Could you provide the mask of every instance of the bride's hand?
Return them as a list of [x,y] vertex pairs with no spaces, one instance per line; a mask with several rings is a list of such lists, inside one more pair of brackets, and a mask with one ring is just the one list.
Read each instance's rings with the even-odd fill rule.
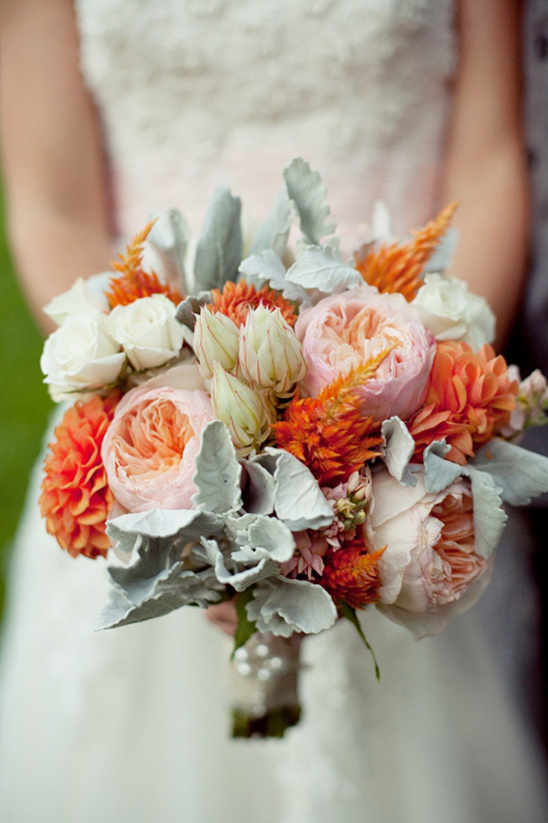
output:
[[206,611],[206,618],[227,634],[234,637],[237,626],[237,617],[235,605],[233,600],[229,601],[225,601],[221,603],[209,606]]

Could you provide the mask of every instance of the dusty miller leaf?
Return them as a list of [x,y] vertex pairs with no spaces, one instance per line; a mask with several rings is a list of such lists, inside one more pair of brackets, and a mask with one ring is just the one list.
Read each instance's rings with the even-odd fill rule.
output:
[[272,475],[258,463],[245,460],[244,465],[248,481],[244,491],[244,500],[243,507],[246,512],[257,514],[270,515],[274,510],[276,484]]
[[502,499],[509,504],[517,506],[529,504],[534,497],[548,491],[548,457],[541,455],[500,439],[493,439],[479,451],[473,461],[474,467],[488,473],[493,479],[496,485],[502,489]]
[[425,484],[426,490],[430,493],[437,493],[443,490],[461,476],[463,472],[462,467],[458,464],[444,459],[445,455],[451,449],[446,444],[445,440],[435,441],[426,448],[423,456],[425,475]]
[[220,420],[213,420],[203,429],[200,448],[195,458],[196,472],[193,479],[198,491],[192,496],[192,502],[199,508],[216,513],[223,513],[241,508],[242,500],[240,491],[241,467],[237,459],[235,450],[227,428]]
[[271,632],[276,635],[287,637],[296,632],[302,632],[306,634],[314,634],[329,629],[336,622],[337,612],[334,602],[325,589],[318,585],[307,581],[278,577],[274,579],[263,580],[253,590],[254,597],[247,605],[247,617],[256,623],[258,631]]
[[302,287],[288,281],[286,277],[286,270],[280,258],[272,251],[265,251],[260,255],[254,254],[245,259],[240,266],[240,271],[244,276],[246,282],[262,285],[265,281],[269,283],[271,288],[282,293],[285,298],[291,301],[296,301],[304,303],[308,302],[308,296]]
[[286,279],[290,282],[309,290],[317,290],[321,292],[330,294],[337,291],[350,289],[365,284],[359,272],[343,263],[337,250],[329,246],[312,246],[307,248],[298,255],[294,264],[286,273]]
[[280,259],[284,255],[291,226],[295,213],[295,207],[289,197],[285,187],[278,192],[272,211],[259,229],[251,244],[250,254],[259,254],[266,250],[272,250]]
[[306,528],[317,529],[330,525],[334,516],[331,506],[324,496],[316,480],[307,467],[291,454],[283,450],[267,448],[264,453],[253,458],[251,462],[257,462],[273,475],[276,484],[275,497],[275,510],[277,517],[281,520],[293,531],[299,531]]
[[330,212],[329,206],[323,203],[326,192],[325,188],[322,184],[320,174],[312,170],[307,162],[300,157],[293,160],[285,170],[283,174],[289,197],[295,204],[299,218],[301,230],[307,242],[313,245],[320,245],[321,238],[334,232],[336,227],[334,223],[324,221]]
[[246,514],[240,517],[227,518],[227,525],[230,531],[235,537],[238,549],[232,551],[232,559],[246,564],[254,563],[263,558],[280,563],[288,561],[293,555],[295,548],[295,540],[290,529],[280,519],[259,515]]
[[487,472],[476,469],[471,465],[462,469],[470,478],[473,497],[473,512],[475,539],[474,549],[477,554],[487,559],[492,555],[500,540],[507,519],[507,515],[502,508],[502,500],[494,480]]
[[[224,586],[230,586],[237,591],[242,591],[261,579],[277,574],[279,567],[266,558],[262,558],[257,564],[249,568],[233,561],[229,553],[223,553],[215,539],[208,540],[204,537],[201,542],[204,551],[203,555],[213,567],[217,581]],[[200,555],[199,549],[195,554]]]
[[98,629],[108,629],[159,617],[184,606],[195,605],[205,608],[208,604],[221,600],[221,594],[215,587],[212,570],[196,574],[182,569],[182,564],[178,563],[157,577],[149,595],[136,603],[131,600],[123,587],[114,582],[111,586],[109,602],[100,615]]
[[[215,514],[196,510],[176,510],[154,509],[140,513],[128,513],[107,522],[106,533],[117,543],[118,549],[122,554],[131,555],[135,554],[135,564],[139,556],[143,558],[149,554],[154,557],[160,568],[165,568],[170,556],[176,557],[179,550],[179,541],[186,543],[198,539],[203,534],[215,535],[221,533],[224,521]],[[152,552],[147,540],[158,540]]]
[[[191,295],[186,298],[178,305],[176,313],[176,319],[191,332],[193,333],[196,321],[196,317],[200,312],[203,305],[211,302],[211,291],[201,292],[196,296]],[[189,342],[192,346],[192,341]]]
[[396,416],[382,422],[381,431],[385,441],[385,453],[383,460],[390,474],[404,486],[416,486],[416,481],[411,472],[409,464],[415,448],[415,442],[402,420]]
[[188,293],[188,284],[185,267],[185,258],[190,237],[190,227],[181,212],[176,209],[170,209],[152,216],[157,218],[147,238],[147,244],[151,246],[159,258],[161,274],[169,281],[179,283],[183,294]]
[[207,211],[202,235],[198,243],[194,269],[196,290],[205,290],[215,288],[221,289],[227,280],[235,280],[242,257],[243,241],[240,219],[241,211],[241,200],[233,196],[228,189],[216,189]]

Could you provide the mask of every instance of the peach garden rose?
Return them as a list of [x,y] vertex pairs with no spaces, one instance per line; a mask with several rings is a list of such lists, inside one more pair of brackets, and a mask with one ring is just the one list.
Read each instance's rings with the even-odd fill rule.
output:
[[118,406],[103,443],[102,455],[110,488],[118,502],[130,512],[140,512],[159,507],[166,509],[192,508],[192,496],[196,490],[193,480],[195,470],[194,459],[199,449],[201,431],[213,417],[209,396],[204,391],[171,388],[167,386],[145,385],[128,392]]
[[451,614],[466,611],[479,597],[489,582],[491,563],[474,551],[473,500],[468,479],[461,478],[436,495],[426,491],[422,472],[414,475],[417,481],[415,486],[403,486],[384,469],[373,476],[373,508],[368,526],[369,536],[373,548],[379,550],[386,547],[378,563],[380,578],[379,601],[384,612],[393,619],[409,628],[416,637],[437,633],[443,629]]
[[365,285],[340,294],[332,295],[321,300],[314,306],[302,311],[294,328],[302,344],[308,371],[301,384],[306,392],[314,397],[340,374],[378,354],[383,349],[393,347],[378,369],[376,377],[368,381],[362,390],[364,413],[380,420],[396,415],[404,419],[414,413],[421,405],[433,356],[433,340],[422,324],[417,313],[400,294],[380,294],[375,288]]

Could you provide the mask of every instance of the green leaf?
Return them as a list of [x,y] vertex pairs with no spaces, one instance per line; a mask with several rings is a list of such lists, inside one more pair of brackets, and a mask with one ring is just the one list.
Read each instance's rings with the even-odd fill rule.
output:
[[236,651],[246,643],[257,630],[255,622],[249,620],[247,613],[246,606],[253,598],[253,586],[236,595],[235,604],[238,621],[237,628],[234,637],[235,645],[231,657],[232,660]]
[[374,663],[376,679],[380,682],[380,671],[376,657],[373,650],[366,637],[357,616],[355,609],[348,604],[343,602],[338,602],[339,609],[342,616],[350,621],[355,627],[359,635],[372,657]]

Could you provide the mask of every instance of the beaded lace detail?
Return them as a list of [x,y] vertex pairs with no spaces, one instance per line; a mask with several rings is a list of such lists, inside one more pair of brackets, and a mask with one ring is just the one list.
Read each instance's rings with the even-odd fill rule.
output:
[[343,232],[356,239],[375,199],[384,198],[406,229],[432,214],[455,60],[452,0],[164,0],[75,0],[82,42],[82,70],[102,113],[112,164],[115,193],[122,234],[134,233],[152,209],[179,206],[195,229],[200,226],[207,202],[216,185],[229,185],[243,200],[254,221],[263,218],[277,190],[282,169],[293,156],[301,155],[322,172],[334,216]]

